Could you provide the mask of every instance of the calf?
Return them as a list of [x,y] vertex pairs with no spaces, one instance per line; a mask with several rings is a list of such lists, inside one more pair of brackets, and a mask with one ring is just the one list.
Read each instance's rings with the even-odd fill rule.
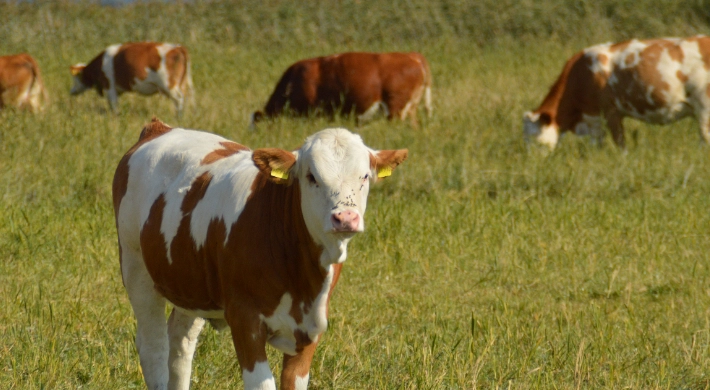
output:
[[117,111],[117,100],[119,95],[125,92],[136,92],[143,95],[151,95],[159,92],[168,97],[174,102],[178,115],[182,113],[185,99],[191,97],[193,93],[189,56],[187,50],[182,46],[166,43],[146,42],[116,44],[108,47],[87,64],[77,64],[70,67],[73,78],[72,95],[78,95],[89,89],[94,88],[102,97],[105,93],[112,110]]
[[524,131],[526,135],[554,149],[561,132],[572,131],[581,135],[590,135],[598,141],[604,136],[601,126],[604,120],[616,144],[622,148],[626,146],[622,118],[629,116],[653,124],[667,124],[688,116],[693,116],[699,121],[701,137],[710,143],[710,38],[702,36],[688,38],[675,38],[644,40],[633,40],[614,44],[608,43],[590,47],[576,54],[568,60],[561,74],[539,107],[534,111],[524,113]]
[[[136,344],[144,377],[149,389],[188,389],[190,380],[191,364],[198,336],[206,320],[229,326],[246,389],[275,389],[275,382],[268,364],[265,347],[267,343],[284,353],[280,389],[306,389],[315,348],[327,326],[328,303],[347,253],[348,242],[355,234],[364,230],[364,215],[370,183],[387,176],[407,157],[407,150],[373,150],[364,145],[360,137],[343,129],[327,129],[308,137],[300,149],[292,152],[275,148],[251,149],[210,133],[169,127],[154,119],[142,132],[139,140],[120,161],[113,180],[113,196],[123,281],[137,320]],[[166,300],[174,306],[167,322],[165,316]]]
[[353,52],[302,60],[291,65],[282,76],[263,111],[257,111],[252,116],[252,125],[264,117],[272,118],[281,115],[286,108],[297,115],[307,115],[313,112],[321,112],[331,116],[338,111],[348,114],[354,111],[359,122],[368,121],[382,109],[388,119],[397,118],[404,119],[409,115],[415,123],[418,103],[424,95],[427,113],[431,116],[431,75],[428,64],[424,56],[418,53],[361,53]]
[[34,111],[42,110],[42,100],[47,101],[47,94],[41,77],[39,68],[34,58],[28,54],[24,53],[16,55],[0,56],[0,109],[8,106],[20,108],[28,108]]

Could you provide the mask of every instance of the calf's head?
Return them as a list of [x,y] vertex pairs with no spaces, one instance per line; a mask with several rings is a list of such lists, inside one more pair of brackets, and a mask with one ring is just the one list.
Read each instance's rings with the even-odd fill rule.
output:
[[293,152],[271,148],[255,150],[253,156],[254,162],[260,170],[274,181],[287,185],[298,184],[300,191],[303,216],[309,232],[317,243],[324,244],[334,241],[349,240],[355,233],[364,231],[364,216],[370,184],[391,174],[394,169],[407,158],[408,153],[407,149],[377,151],[367,147],[359,136],[341,128],[324,130],[308,137],[300,149]]
[[523,117],[523,125],[524,135],[527,142],[534,140],[541,144],[548,146],[550,149],[554,149],[559,139],[560,133],[559,127],[553,120],[551,114],[544,112],[533,112],[527,111]]
[[70,71],[73,77],[73,83],[70,92],[71,95],[77,95],[82,93],[92,87],[87,85],[83,81],[83,72],[87,65],[80,63],[70,66]]

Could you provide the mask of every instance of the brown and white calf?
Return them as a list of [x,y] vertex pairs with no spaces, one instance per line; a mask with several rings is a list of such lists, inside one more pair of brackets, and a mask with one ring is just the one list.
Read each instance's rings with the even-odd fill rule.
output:
[[252,116],[252,125],[264,117],[271,118],[281,115],[286,109],[297,115],[307,115],[311,113],[323,113],[331,116],[338,112],[346,114],[354,112],[359,123],[370,120],[382,110],[388,119],[397,118],[404,119],[409,115],[415,123],[418,103],[423,96],[428,115],[431,115],[431,73],[425,57],[419,53],[365,53],[351,52],[302,60],[295,63],[286,70],[277,84],[263,111],[257,111]]
[[[306,389],[312,357],[327,323],[328,302],[347,254],[347,244],[355,234],[364,230],[364,215],[370,183],[387,176],[407,157],[407,149],[375,151],[367,147],[359,136],[342,129],[327,129],[311,135],[297,151],[268,148],[254,150],[210,133],[169,127],[155,119],[143,131],[138,142],[127,152],[118,165],[113,182],[113,195],[123,281],[137,320],[136,344],[144,377],[149,389],[188,389],[190,381],[191,363],[199,334],[205,321],[229,326],[246,389],[275,389],[275,381],[268,364],[265,347],[267,343],[284,353],[280,389]],[[166,301],[175,305],[166,323],[165,315]]]
[[47,94],[40,73],[39,66],[33,57],[25,53],[14,55],[0,56],[0,109],[7,107],[28,108],[34,111],[42,110],[42,99],[47,100]]
[[634,39],[620,43],[608,43],[590,47],[576,54],[568,60],[561,74],[539,107],[534,111],[524,113],[524,131],[526,135],[554,149],[561,132],[572,131],[581,135],[590,135],[598,141],[603,137],[602,124],[604,120],[616,144],[623,148],[625,143],[622,119],[628,116],[653,124],[667,124],[688,116],[694,116],[699,123],[701,136],[705,141],[710,142],[710,36],[641,40]]
[[152,42],[137,42],[112,45],[108,47],[87,64],[80,63],[70,67],[73,78],[72,95],[80,94],[89,89],[93,88],[102,96],[106,95],[111,108],[114,112],[118,110],[117,103],[118,96],[125,92],[134,92],[144,95],[159,93],[169,97],[174,103],[179,116],[182,112],[186,98],[192,97],[193,92],[189,56],[187,50],[183,47],[175,44]]

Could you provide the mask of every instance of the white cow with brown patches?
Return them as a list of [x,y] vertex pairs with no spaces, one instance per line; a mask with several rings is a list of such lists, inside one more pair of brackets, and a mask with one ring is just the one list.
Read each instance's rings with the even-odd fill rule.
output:
[[[364,230],[364,215],[370,183],[389,175],[407,156],[407,149],[376,151],[365,146],[360,137],[343,129],[327,129],[310,136],[298,150],[292,152],[274,148],[252,150],[213,134],[169,127],[155,119],[142,132],[139,140],[120,161],[114,177],[113,194],[123,281],[137,320],[136,343],[145,380],[149,389],[189,389],[191,363],[198,336],[206,320],[229,325],[246,389],[275,389],[275,381],[268,364],[265,348],[267,342],[284,353],[280,389],[306,389],[311,362],[316,346],[327,325],[328,302],[347,254],[347,244],[355,234]],[[164,313],[166,301],[175,307],[166,323]]]
[[42,109],[42,102],[47,100],[47,93],[42,80],[39,67],[37,63],[33,57],[25,53],[14,55],[0,56],[0,109],[5,107],[28,108],[33,111],[38,111]]
[[73,78],[72,95],[80,94],[89,89],[94,88],[102,96],[106,96],[112,110],[117,111],[117,103],[119,95],[126,92],[134,92],[144,95],[159,93],[169,97],[174,103],[179,116],[182,112],[186,98],[192,97],[193,92],[189,56],[187,50],[182,46],[168,43],[150,42],[137,42],[111,45],[87,64],[80,63],[70,67]]
[[590,47],[576,54],[568,60],[561,74],[540,106],[534,111],[524,113],[524,132],[528,138],[532,138],[554,149],[562,131],[572,131],[580,135],[590,135],[598,141],[603,137],[602,122],[605,121],[616,144],[623,148],[625,143],[622,119],[628,116],[653,124],[667,124],[692,115],[699,121],[701,137],[710,144],[710,37],[697,36],[688,38],[675,38],[644,40],[634,40],[613,44],[609,43]]

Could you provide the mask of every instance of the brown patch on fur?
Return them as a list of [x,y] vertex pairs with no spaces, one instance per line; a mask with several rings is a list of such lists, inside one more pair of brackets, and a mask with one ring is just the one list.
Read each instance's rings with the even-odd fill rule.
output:
[[609,51],[612,53],[620,52],[625,50],[630,45],[631,41],[632,40],[629,40],[614,44],[609,47]]
[[183,81],[186,76],[189,64],[187,51],[184,47],[178,46],[167,52],[165,56],[165,64],[169,77],[168,86],[171,90],[177,85],[182,85]]
[[609,61],[609,57],[605,54],[600,54],[597,56],[597,60],[602,66],[606,66],[607,65]]
[[[661,74],[657,68],[661,56],[666,47],[665,43],[651,44],[639,53],[639,59],[636,67],[620,68],[613,70],[618,82],[611,86],[612,96],[619,99],[624,105],[627,110],[638,112],[643,115],[647,111],[656,109],[667,104],[666,99],[663,92],[669,90],[670,87],[668,83],[664,81]],[[650,87],[654,87],[650,95],[652,102],[649,102],[647,98],[647,92]],[[629,55],[627,59],[635,56]]]
[[710,37],[702,36],[696,37],[691,37],[686,40],[697,43],[700,54],[701,54],[705,71],[710,70]]
[[191,185],[185,196],[181,205],[181,210],[184,216],[191,214],[198,203],[204,196],[211,181],[212,176],[209,172],[205,172],[196,178]]
[[157,48],[162,43],[150,42],[132,42],[121,45],[113,59],[116,85],[125,91],[131,91],[136,79],[145,80],[147,76],[146,67],[156,72],[160,66],[161,58]]
[[686,83],[689,79],[690,78],[686,75],[680,70],[679,69],[676,73],[676,77],[683,83]]
[[147,138],[152,139],[169,132],[172,128],[158,119],[158,118],[154,116],[149,124],[145,125],[141,132],[139,137],[139,141]]
[[89,88],[94,88],[100,96],[103,96],[103,91],[109,89],[109,81],[102,69],[103,59],[105,51],[102,51],[87,64],[81,72],[80,79],[85,86]]
[[219,143],[224,149],[217,149],[211,152],[205,156],[202,160],[200,164],[203,165],[211,164],[221,159],[228,157],[237,153],[241,151],[246,151],[250,149],[233,141],[224,141]]
[[[207,231],[207,239],[201,247],[197,247],[190,230],[192,212],[206,192],[212,177],[209,173],[205,172],[194,180],[181,205],[182,218],[175,236],[169,244],[160,229],[164,217],[165,197],[161,194],[151,207],[148,217],[140,233],[141,249],[147,269],[153,279],[156,290],[173,304],[183,308],[197,310],[218,310],[222,308],[222,291],[220,283],[218,259],[222,256],[226,234],[226,227],[222,219],[213,219],[209,224]],[[168,243],[170,256],[171,264],[168,258]]]

